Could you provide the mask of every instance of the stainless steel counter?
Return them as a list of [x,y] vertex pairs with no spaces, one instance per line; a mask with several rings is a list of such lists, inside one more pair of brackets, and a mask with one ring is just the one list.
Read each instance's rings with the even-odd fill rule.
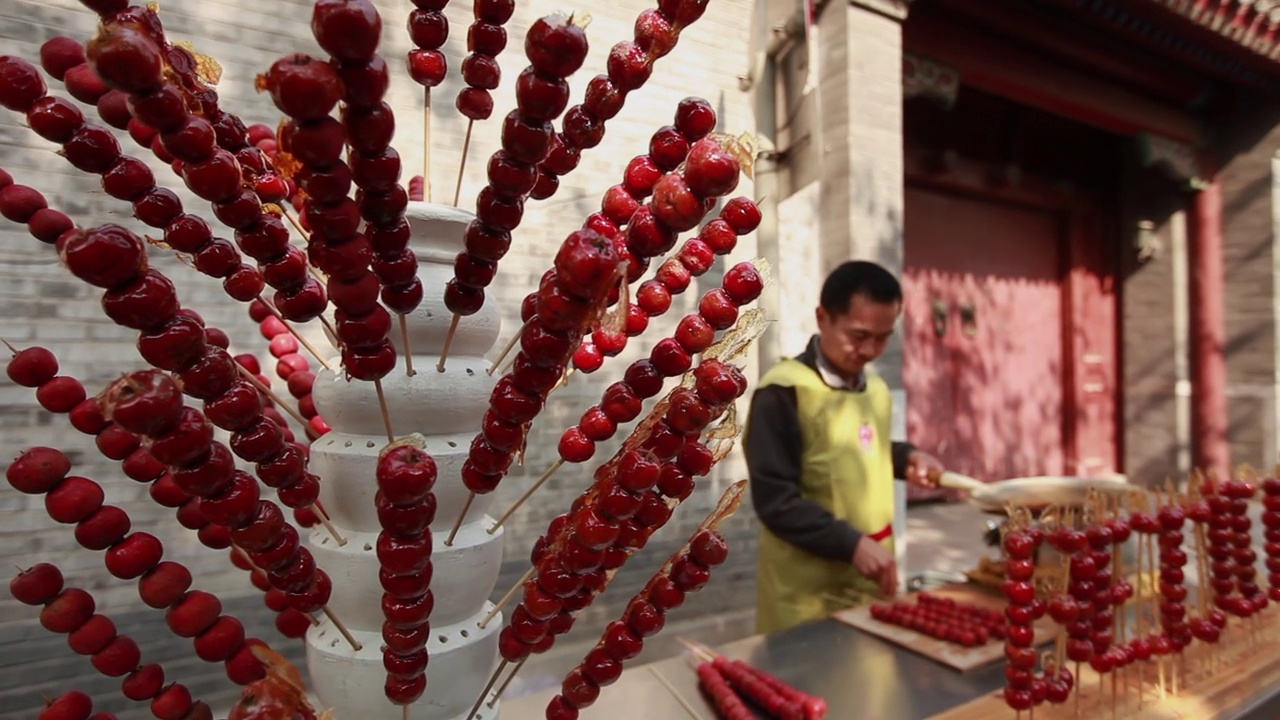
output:
[[[824,697],[829,704],[831,720],[921,720],[1004,687],[1002,661],[964,674],[829,618],[770,635],[752,637],[716,648],[721,653],[777,675],[801,690]],[[673,658],[645,665],[628,666],[619,681],[603,690],[596,704],[580,713],[581,720],[685,720],[690,715],[652,673],[656,669],[698,712],[703,720],[713,720],[716,716],[709,702],[700,694],[692,667],[685,658]],[[1258,688],[1257,695],[1235,712],[1223,716],[1235,720],[1274,720],[1280,716],[1280,688]],[[502,703],[501,720],[544,720],[546,704],[557,692],[552,690]]]
[[[721,653],[777,675],[798,688],[827,699],[832,720],[920,720],[1004,686],[1003,663],[962,674],[833,620],[822,620],[770,635],[752,637],[716,648]],[[657,670],[708,720],[716,716],[699,691],[692,667],[685,658],[672,658],[648,665],[629,666],[617,683],[603,689],[597,703],[580,714],[581,720],[680,720],[690,716],[648,668]],[[502,720],[543,720],[547,703],[557,692],[548,691],[502,703]]]

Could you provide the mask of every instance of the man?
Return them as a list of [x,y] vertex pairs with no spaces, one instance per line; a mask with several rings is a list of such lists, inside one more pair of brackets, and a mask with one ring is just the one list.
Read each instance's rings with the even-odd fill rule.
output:
[[889,441],[892,400],[886,383],[866,367],[885,350],[902,310],[901,286],[891,273],[874,263],[852,260],[835,269],[824,281],[816,314],[819,331],[799,357],[782,361],[760,379],[752,400],[744,444],[753,503],[763,527],[759,551],[757,622],[759,632],[771,632],[825,616],[840,608],[839,597],[847,589],[892,596],[898,583],[892,536],[895,476],[926,487],[935,487],[942,468],[938,460],[908,444]]

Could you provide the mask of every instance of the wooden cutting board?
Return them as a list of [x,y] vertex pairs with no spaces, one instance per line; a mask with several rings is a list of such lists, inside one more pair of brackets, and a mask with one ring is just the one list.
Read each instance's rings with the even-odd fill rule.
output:
[[[873,619],[870,615],[870,605],[864,605],[835,613],[832,617],[853,627],[894,643],[959,671],[964,672],[1002,660],[1004,656],[1004,641],[993,638],[981,646],[969,648],[934,638],[911,629]],[[957,601],[995,610],[1003,611],[1006,603],[1004,599],[968,586],[956,585],[927,591],[931,595],[953,598]],[[1046,617],[1035,623],[1034,643],[1038,646],[1053,639],[1056,633],[1056,625]],[[916,593],[899,596],[898,600],[915,604]]]

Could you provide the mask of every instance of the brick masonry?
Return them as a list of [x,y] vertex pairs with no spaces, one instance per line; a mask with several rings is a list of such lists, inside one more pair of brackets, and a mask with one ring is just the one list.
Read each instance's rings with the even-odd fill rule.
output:
[[[597,207],[604,189],[619,181],[627,159],[646,151],[650,133],[671,119],[677,102],[690,94],[707,98],[720,113],[722,129],[735,134],[753,128],[749,97],[738,90],[737,75],[746,71],[750,1],[716,0],[700,22],[687,30],[672,55],[660,61],[650,83],[629,97],[625,110],[609,123],[603,145],[584,154],[583,163],[549,202],[530,203],[513,253],[503,262],[502,281],[493,295],[503,305],[508,328],[516,328],[518,304],[550,262],[561,237]],[[43,344],[59,355],[64,373],[82,379],[93,394],[118,374],[141,366],[131,335],[102,316],[96,293],[63,271],[54,253],[8,223],[0,223],[0,336],[19,346]],[[191,566],[200,588],[220,594],[227,606],[264,638],[283,646],[257,593],[221,553],[211,553],[174,522],[172,512],[150,502],[145,488],[128,480],[81,435],[37,405],[32,392],[1,379],[0,390],[0,457],[10,458],[35,443],[65,448],[73,457],[77,471],[106,485],[107,501],[127,509],[136,527],[160,535],[169,557]],[[59,563],[71,584],[92,590],[100,608],[138,638],[148,659],[161,660],[204,698],[224,707],[232,689],[219,668],[198,663],[184,641],[166,635],[159,614],[140,605],[133,585],[109,577],[98,554],[78,549],[69,530],[48,520],[40,498],[21,495],[0,487],[0,557],[8,568],[49,560]],[[224,76],[218,88],[224,106],[250,123],[279,121],[268,99],[254,92],[253,77],[289,51],[318,52],[308,30],[309,3],[297,0],[271,2],[172,0],[161,5],[161,16],[172,39],[188,40],[223,64]],[[37,713],[41,697],[84,687],[123,718],[148,717],[145,707],[114,704],[116,683],[96,676],[88,664],[33,621],[37,613],[0,592],[0,720],[27,720]],[[19,116],[0,112],[0,166],[48,195],[51,204],[87,224],[114,221],[142,231],[125,206],[104,195],[95,179],[80,175],[55,154],[56,148],[28,131]],[[557,437],[633,359],[666,334],[727,265],[723,260],[638,341],[597,376],[575,378],[552,399],[533,435],[525,466],[514,471],[500,492],[497,507],[507,507],[552,460]],[[740,457],[735,454],[702,486],[601,601],[583,615],[573,636],[595,636],[707,511],[730,480],[744,476]],[[0,53],[36,58],[41,42],[60,33],[85,41],[96,27],[93,17],[73,0],[13,0],[0,7]],[[268,361],[266,347],[242,308],[225,298],[219,285],[157,251],[152,262],[176,280],[183,303],[229,333],[233,352],[251,352]],[[727,525],[734,551],[711,591],[696,596],[679,611],[684,618],[747,610],[753,605],[755,529],[749,508]],[[526,569],[528,548],[553,516],[564,510],[589,480],[586,471],[562,471],[511,521],[499,594]],[[466,126],[452,106],[461,81],[454,77],[435,93],[431,170],[434,200],[451,201]],[[591,76],[603,71],[609,46],[630,36],[634,17],[653,3],[625,0],[590,5],[592,53],[572,84],[575,103]],[[422,168],[421,90],[402,74],[394,79],[389,98],[400,119],[396,143],[409,176]],[[497,118],[515,105],[509,78],[524,65],[521,40],[530,23],[542,14],[573,7],[547,0],[521,3],[508,27],[511,47],[500,60],[508,75],[495,95]],[[481,190],[485,160],[498,147],[498,122],[477,125],[461,192],[463,207]],[[400,58],[409,47],[403,20],[412,5],[402,1],[378,3],[384,15],[384,56]],[[448,8],[453,30],[446,49],[455,64],[462,58],[471,5],[458,2]],[[728,264],[755,256],[754,237],[746,237]],[[208,206],[183,193],[187,208],[208,216]],[[158,164],[156,175],[166,183],[180,182]],[[126,153],[141,154],[130,139],[121,137]],[[749,181],[736,192],[751,195]],[[289,644],[295,659],[301,647]]]

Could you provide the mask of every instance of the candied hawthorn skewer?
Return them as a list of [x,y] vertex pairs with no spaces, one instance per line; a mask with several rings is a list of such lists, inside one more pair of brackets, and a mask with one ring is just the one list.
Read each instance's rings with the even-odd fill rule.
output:
[[[241,262],[240,252],[226,240],[214,237],[208,224],[197,216],[184,213],[181,200],[169,189],[157,186],[152,172],[142,160],[121,153],[120,146],[108,129],[86,121],[77,107],[67,100],[41,92],[25,109],[18,103],[6,103],[9,109],[25,113],[31,128],[43,138],[62,145],[64,158],[79,170],[101,175],[103,188],[110,196],[131,203],[136,217],[147,225],[164,230],[164,242],[168,247],[190,255],[194,267],[204,274],[223,280],[224,290],[234,299],[244,303],[258,296],[265,286],[264,276],[255,268]],[[0,71],[29,78],[23,82],[43,85],[34,66],[18,58],[0,58]],[[5,204],[12,206],[20,219],[23,205],[29,210],[37,205],[36,201],[21,196],[16,186],[6,192]]]
[[[164,547],[159,539],[145,532],[130,532],[132,525],[127,513],[119,507],[102,504],[103,492],[99,484],[86,478],[67,475],[72,464],[64,453],[46,447],[33,447],[21,454],[6,470],[6,478],[15,489],[28,494],[44,494],[49,515],[58,522],[76,524],[75,539],[85,549],[105,551],[104,564],[112,576],[126,580],[137,580],[142,602],[158,609],[167,609],[166,620],[171,630],[179,636],[195,638],[195,652],[205,662],[225,662],[230,676],[233,665],[228,662],[242,650],[245,641],[243,626],[235,617],[221,614],[221,603],[214,595],[200,591],[188,591],[192,579],[189,571],[180,564],[163,560]],[[111,641],[115,628],[108,623],[104,629],[109,630],[102,645]],[[232,674],[233,681],[243,684],[255,679]],[[77,621],[61,632],[71,632],[82,625]],[[114,676],[126,674],[136,667],[135,663]],[[82,654],[96,654],[100,647]]]
[[696,668],[696,673],[699,679],[699,685],[705,694],[709,696],[719,718],[723,720],[755,720],[756,716],[746,705],[733,688],[720,668],[709,662],[702,662]]
[[[745,481],[739,481],[726,490],[717,505],[686,542],[664,564],[642,590],[629,601],[620,619],[610,624],[592,651],[607,657],[606,670],[586,667],[586,660],[568,674],[563,682],[560,693],[551,700],[547,710],[547,718],[576,718],[580,710],[593,704],[604,687],[616,680],[625,661],[634,658],[642,650],[644,639],[660,632],[665,623],[664,603],[661,597],[669,585],[685,595],[702,589],[710,579],[712,569],[724,562],[730,549],[717,528],[738,509],[746,486]],[[775,698],[780,700],[763,705],[774,715],[791,720],[804,720],[799,705],[790,702],[751,676],[759,693],[750,696],[758,701]],[[739,673],[735,667],[725,673]]]
[[[150,703],[151,713],[160,720],[178,720],[189,717],[195,707],[204,703],[194,700],[186,687],[179,683],[165,684],[164,668],[154,663],[142,664],[142,654],[136,642],[127,635],[118,634],[115,623],[107,616],[97,612],[96,602],[90,593],[80,588],[65,587],[61,570],[49,563],[41,563],[18,574],[10,583],[10,593],[23,604],[42,607],[39,620],[47,631],[67,635],[68,646],[78,654],[88,656],[93,667],[103,675],[122,678],[122,693],[131,700]],[[54,700],[39,717],[62,720],[68,717],[88,718],[93,706],[86,695],[73,692]],[[262,676],[261,668],[245,661],[248,642],[242,642],[234,656],[228,656],[228,671],[240,677],[246,685]],[[189,625],[198,624],[203,618],[196,614],[189,614],[179,622]],[[220,638],[210,644],[224,642]]]
[[81,691],[70,691],[52,700],[46,699],[46,705],[36,720],[117,720],[117,716],[113,713],[103,712],[93,713],[93,706],[92,699]]
[[[729,420],[705,433],[718,444],[714,451],[697,439],[703,428],[726,412],[746,390],[746,380],[737,368],[717,359],[718,352],[709,351],[695,374],[694,389],[676,388],[631,435],[612,461],[598,469],[592,487],[575,501],[569,513],[552,521],[546,534],[535,545],[531,558],[536,573],[524,582],[525,596],[500,636],[499,649],[506,661],[519,662],[538,647],[520,638],[513,627],[525,617],[546,628],[549,637],[567,632],[576,612],[587,607],[634,552],[644,546],[651,535],[666,524],[674,510],[693,490],[693,477],[706,474],[728,451],[739,428]],[[718,348],[740,352],[763,326],[753,318],[740,329],[740,337],[726,338]]]
[[[292,154],[302,167],[298,177],[299,188],[307,195],[303,216],[312,230],[307,253],[299,252],[304,268],[309,254],[311,263],[327,276],[327,289],[335,308],[336,334],[340,344],[345,372],[356,379],[377,382],[395,366],[396,352],[388,337],[391,325],[390,313],[378,301],[378,293],[384,288],[370,268],[370,241],[359,232],[360,208],[348,195],[354,171],[341,157],[348,134],[342,125],[329,114],[343,97],[344,83],[333,65],[299,53],[278,60],[258,82],[270,94],[277,108],[290,117],[281,134],[282,149]],[[365,33],[355,33],[352,42],[359,45]],[[390,440],[394,436],[390,427],[386,428]]]
[[1227,611],[1246,619],[1268,605],[1267,594],[1256,584],[1256,568],[1257,554],[1252,548],[1251,526],[1253,521],[1248,516],[1248,504],[1257,491],[1257,485],[1249,480],[1239,478],[1222,483],[1221,490],[1230,500],[1232,558],[1235,564],[1234,571],[1237,596],[1230,601]]
[[713,664],[718,668],[733,666],[751,675],[788,700],[801,706],[804,720],[825,720],[829,710],[825,699],[807,693],[796,688],[780,678],[741,660],[732,660],[703,645],[681,638],[676,638],[697,656]]
[[1277,472],[1273,470],[1272,475],[1262,480],[1261,485],[1264,509],[1261,519],[1264,527],[1264,541],[1265,563],[1268,573],[1268,597],[1271,601],[1280,602],[1280,478],[1276,478]]
[[[407,67],[411,78],[424,88],[424,150],[422,182],[420,188],[416,188],[414,182],[410,182],[409,193],[412,200],[429,200],[430,156],[431,90],[443,82],[447,74],[447,58],[441,50],[449,34],[449,20],[443,12],[449,0],[414,0],[415,9],[410,12],[407,22],[408,33],[416,48],[407,52]],[[505,47],[506,37],[505,31],[499,25],[496,29],[500,42],[492,54],[496,56]],[[462,155],[466,156],[466,142]],[[415,196],[415,188],[420,190]]]
[[[525,53],[531,63],[520,76],[516,86],[517,107],[504,118],[501,136],[502,148],[494,153],[487,166],[488,182],[476,198],[476,217],[466,230],[464,251],[455,259],[453,276],[446,285],[444,299],[453,316],[437,368],[442,372],[459,318],[479,311],[485,300],[485,290],[495,277],[499,262],[510,247],[511,232],[518,227],[523,217],[523,205],[537,178],[537,165],[547,156],[554,131],[551,121],[560,115],[568,101],[569,86],[566,80],[581,66],[589,49],[585,32],[569,17],[558,14],[539,18],[530,28],[525,39]],[[514,5],[513,0],[481,0],[475,4],[478,16],[484,5],[502,3],[508,16]],[[484,55],[474,54],[463,63],[464,77],[470,68],[483,64]],[[490,59],[492,65],[496,87],[497,64]]]
[[[720,287],[707,292],[700,301],[698,312],[687,314],[679,323],[673,335],[660,341],[653,346],[648,357],[632,362],[620,382],[642,400],[655,396],[661,392],[665,378],[680,376],[691,369],[694,356],[707,350],[714,343],[716,332],[729,329],[738,319],[739,308],[757,299],[763,290],[764,278],[759,268],[766,267],[759,258],[754,263],[746,262],[736,265],[725,274]],[[563,433],[558,445],[561,462],[578,463],[586,462],[594,455],[596,443],[612,437],[623,417],[611,417],[604,411],[604,400],[588,409],[578,423]]]
[[[83,433],[95,436],[95,443],[105,457],[120,461],[124,475],[138,482],[150,484],[149,494],[159,505],[177,509],[180,524],[196,532],[201,543],[212,549],[225,549],[232,544],[227,528],[207,521],[199,511],[198,502],[175,484],[167,467],[142,446],[141,438],[104,417],[96,398],[87,398],[82,384],[75,378],[57,375],[59,361],[45,348],[36,346],[15,352],[5,370],[12,381],[24,386],[37,388],[36,396],[41,405],[51,412],[68,415],[72,426]],[[104,494],[98,484],[86,478],[71,477],[46,497],[46,506],[56,521],[74,523],[94,512],[103,505]]]
[[[509,21],[515,10],[515,0],[478,0],[472,4],[474,20],[468,29],[467,38],[468,53],[461,64],[461,73],[466,86],[459,93],[455,101],[457,110],[468,119],[467,140],[474,122],[488,119],[492,113],[493,101],[490,92],[500,85],[501,69],[496,59],[506,47],[507,35],[504,25]],[[423,53],[418,56],[424,60],[430,59],[430,73],[424,73],[429,81],[438,75],[442,80],[446,72],[444,56],[439,53],[429,54]],[[411,74],[414,57],[411,51]],[[419,79],[420,84],[431,86]]]
[[[374,257],[370,266],[379,283],[382,305],[399,316],[407,374],[414,375],[405,316],[418,307],[424,292],[417,274],[417,257],[408,248],[410,231],[404,215],[409,193],[400,182],[401,156],[389,145],[394,128],[394,112],[383,100],[390,82],[387,63],[377,52],[383,22],[375,5],[368,0],[322,0],[314,4],[311,28],[320,46],[330,54],[330,66],[336,69],[342,105],[342,124],[350,151],[347,161],[351,181],[357,186],[356,205],[366,225],[363,239],[357,234],[348,235],[349,239],[329,238],[331,248],[350,242],[366,241]],[[364,274],[357,275],[345,279],[345,290],[352,291],[363,281]],[[324,173],[343,173],[339,162],[319,170]],[[379,307],[370,309],[382,322]],[[360,305],[352,315],[362,315]],[[347,292],[341,296],[350,303]]]
[[[561,459],[548,468],[510,508],[502,514],[488,532],[494,534],[564,463],[582,463],[594,456],[596,443],[611,438],[619,425],[634,419],[638,413],[638,404],[610,402],[611,397],[636,397],[640,402],[661,392],[665,378],[681,376],[690,370],[693,356],[707,350],[715,340],[715,331],[726,329],[738,320],[738,307],[754,301],[763,289],[764,277],[752,263],[741,263],[726,273],[722,287],[705,294],[699,312],[685,316],[675,334],[655,345],[648,358],[637,360],[629,367],[623,379],[607,388],[600,403],[588,409],[578,423],[563,433],[557,448]],[[759,258],[755,264],[766,267]]]
[[[173,55],[166,56],[165,48],[182,51],[165,43],[160,21],[151,10],[133,8],[104,17],[99,33],[87,46],[88,60],[107,85],[130,94],[130,107],[136,118],[159,132],[158,139],[165,151],[182,162],[181,175],[189,190],[212,203],[216,218],[235,230],[240,247],[259,262],[263,278],[276,290],[275,303],[286,318],[301,322],[321,316],[328,302],[322,286],[307,274],[305,253],[288,244],[288,232],[279,216],[266,212],[254,189],[244,187],[244,173],[236,154],[219,146],[219,129],[213,121],[187,110],[187,94],[177,83],[167,81],[163,72]],[[247,134],[238,120],[233,120],[244,137],[239,140],[255,158],[262,159],[258,150],[247,145]]]
[[1006,617],[1008,623],[1006,629],[1007,636],[1004,651],[1007,661],[1006,676],[1008,683],[1004,690],[1004,701],[1013,709],[1019,711],[1032,708],[1046,698],[1047,685],[1044,679],[1035,677],[1037,657],[1034,645],[1034,613],[1031,608],[1036,600],[1036,591],[1031,579],[1034,573],[1034,556],[1043,536],[1024,529],[1014,529],[1007,533],[1002,543],[1009,560],[1007,568],[1008,576],[1002,589],[1008,603]]
[[[237,377],[234,361],[221,349],[207,344],[203,327],[191,315],[180,314],[172,283],[155,270],[141,271],[145,255],[141,241],[123,228],[106,226],[91,231],[77,230],[62,234],[59,252],[71,272],[89,283],[108,289],[103,298],[104,311],[119,324],[143,331],[138,347],[149,363],[179,372],[184,386],[179,393],[172,378],[153,372],[154,381],[143,384],[157,394],[184,393],[206,400],[206,409],[235,430],[231,443],[240,456],[259,463],[259,473],[268,484],[280,488],[287,505],[307,506],[314,502],[319,481],[305,472],[302,453],[293,446],[285,446],[278,425],[262,416],[257,389]],[[151,438],[150,452],[169,467],[180,488],[201,498],[200,510],[209,520],[237,529],[249,526],[261,501],[251,507],[246,498],[258,501],[256,479],[235,469],[232,455],[222,443],[212,442],[212,428],[202,412],[179,404],[178,417],[149,415],[129,430]],[[290,592],[302,613],[324,606],[330,590],[327,574],[317,571],[308,551],[298,548],[297,532],[290,526],[272,529],[272,537],[252,538],[261,542],[253,561],[268,572],[273,585]],[[237,382],[245,384],[246,392],[235,393]]]
[[420,698],[427,685],[425,671],[428,659],[425,645],[430,632],[429,617],[435,601],[429,585],[433,574],[431,558],[432,540],[430,525],[435,515],[436,501],[433,489],[438,474],[434,459],[425,452],[425,437],[413,435],[380,451],[376,472],[378,490],[375,498],[381,530],[377,540],[377,556],[381,565],[379,577],[383,591],[382,604],[385,621],[382,631],[384,643],[383,660],[387,675],[384,689],[389,701],[406,707]]
[[550,198],[558,188],[558,177],[568,174],[578,165],[582,150],[597,146],[603,139],[606,122],[621,111],[628,93],[642,87],[652,72],[654,62],[674,49],[681,31],[701,17],[709,0],[660,0],[657,9],[647,9],[638,16],[635,24],[633,41],[621,41],[613,46],[608,56],[605,74],[598,75],[589,82],[582,102],[566,111],[561,132],[556,134],[551,154],[539,166],[539,190],[535,199]]
[[548,394],[561,379],[575,346],[594,323],[610,292],[620,279],[620,261],[612,241],[590,230],[579,230],[570,234],[562,244],[555,258],[555,269],[543,284],[556,287],[556,298],[564,302],[554,307],[539,301],[538,314],[527,323],[521,334],[521,349],[517,355],[513,371],[499,380],[490,396],[490,407],[484,418],[482,430],[473,441],[461,472],[463,481],[470,493],[444,544],[450,546],[476,495],[492,492],[499,485],[523,441],[528,426],[541,410]]
[[[264,153],[252,143],[247,129],[240,118],[221,109],[217,92],[213,87],[221,71],[211,59],[198,56],[187,48],[174,45],[166,40],[162,23],[154,8],[135,6],[109,0],[82,0],[82,4],[99,14],[103,27],[122,28],[137,31],[161,51],[162,73],[177,94],[153,95],[149,98],[153,105],[175,105],[175,99],[209,122],[219,148],[233,154],[240,166],[242,183],[252,185],[267,169]],[[115,43],[106,43],[101,35],[91,40],[86,49],[89,62],[98,73],[107,72],[111,81],[103,85],[130,93],[149,89],[153,81],[154,58],[135,34],[126,34]],[[148,124],[147,111],[154,108],[137,109],[138,99],[133,99],[127,105],[136,118],[128,130],[142,144],[150,144],[158,157],[179,169],[183,166],[158,141],[156,134],[164,128]],[[107,63],[105,71],[96,65],[100,61]],[[150,143],[142,143],[142,137],[153,137]]]
[[[203,400],[213,423],[233,433],[231,447],[242,459],[257,463],[257,474],[267,485],[276,488],[283,503],[293,508],[310,507],[318,497],[318,478],[306,472],[301,450],[285,443],[279,426],[263,415],[257,389],[237,376],[236,364],[224,350],[208,342],[210,331],[196,313],[180,309],[173,283],[155,268],[145,268],[145,249],[141,240],[120,226],[108,225],[90,230],[71,228],[56,238],[60,256],[72,274],[93,285],[106,288],[102,302],[105,313],[118,324],[141,331],[138,343],[139,354],[155,367],[180,374],[184,394]],[[30,188],[14,185],[6,172],[0,176],[0,192],[7,194],[20,191],[44,206],[44,197]],[[49,229],[28,222],[28,229],[38,237]],[[216,467],[220,471],[233,462],[229,456]],[[60,228],[64,214],[54,216]],[[189,409],[203,421],[205,415]]]
[[[758,207],[749,198],[739,197],[727,202],[717,217],[702,227],[697,236],[686,241],[675,256],[665,261],[657,270],[654,278],[641,283],[636,292],[634,306],[649,319],[662,315],[670,308],[673,297],[684,292],[695,278],[705,274],[714,262],[715,256],[726,256],[735,248],[737,238],[754,231],[759,224],[761,217]],[[628,333],[623,334],[603,328],[597,328],[590,339],[585,340],[573,356],[573,365],[576,370],[586,373],[593,372],[603,365],[604,357],[617,355],[625,349]]]
[[287,383],[288,391],[297,401],[297,413],[302,416],[308,437],[313,440],[327,433],[331,429],[318,413],[311,396],[316,378],[306,358],[297,352],[300,343],[284,322],[271,311],[263,301],[255,300],[249,307],[250,318],[259,324],[259,330],[269,344],[269,352],[277,359],[276,374]]

